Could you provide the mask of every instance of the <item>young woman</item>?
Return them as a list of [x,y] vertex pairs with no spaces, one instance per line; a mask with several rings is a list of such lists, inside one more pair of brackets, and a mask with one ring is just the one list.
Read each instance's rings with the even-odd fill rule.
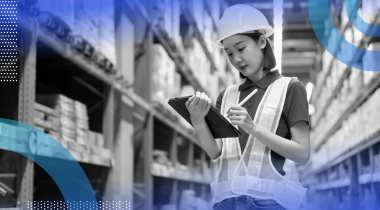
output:
[[[241,135],[237,138],[214,139],[205,121],[205,117],[211,106],[211,101],[205,93],[198,92],[188,100],[186,104],[200,144],[210,157],[219,161],[219,169],[215,175],[215,180],[211,184],[213,200],[215,210],[249,209],[265,209],[269,210],[298,209],[307,190],[300,185],[294,163],[305,165],[308,161],[310,156],[308,103],[305,88],[297,79],[284,77],[275,69],[276,61],[268,37],[273,34],[273,30],[264,16],[256,9],[247,5],[235,5],[226,9],[218,25],[218,31],[219,39],[212,45],[224,49],[230,62],[239,72],[241,78],[245,80],[242,84],[231,86],[221,92],[216,103],[216,107],[223,114],[228,113],[228,120],[239,129]],[[236,105],[256,89],[257,93],[241,106]]]

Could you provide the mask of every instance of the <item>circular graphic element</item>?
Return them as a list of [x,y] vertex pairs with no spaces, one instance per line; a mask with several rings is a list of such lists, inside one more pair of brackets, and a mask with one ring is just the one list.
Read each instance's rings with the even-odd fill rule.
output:
[[[358,12],[357,5],[357,0],[346,0],[346,6],[347,14],[349,18],[350,21],[355,28],[362,33],[373,37],[380,37],[380,26],[373,25],[368,23],[362,19]],[[363,14],[370,12],[368,11],[363,11]]]
[[[379,66],[380,66],[376,59],[370,59],[366,64],[366,69],[364,69],[363,64],[364,63],[354,62],[353,63],[352,54],[357,54],[361,55],[365,54],[371,58],[380,58],[380,51],[376,51],[366,50],[355,46],[350,43],[341,36],[339,32],[335,28],[330,15],[329,8],[329,0],[308,0],[308,4],[309,16],[312,27],[318,39],[323,46],[332,56],[336,58],[343,63],[354,68],[369,71],[380,71]],[[324,40],[325,36],[325,30],[331,31],[331,36],[337,37],[333,44],[327,44],[326,40]],[[345,49],[345,51],[340,53],[340,55],[338,58],[338,51],[335,50],[336,46],[339,42],[341,46],[341,49]],[[331,28],[320,27],[320,23],[326,21]]]

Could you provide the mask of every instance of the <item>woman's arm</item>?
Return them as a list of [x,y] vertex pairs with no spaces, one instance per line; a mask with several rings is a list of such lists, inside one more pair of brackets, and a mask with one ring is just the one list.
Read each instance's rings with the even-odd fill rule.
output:
[[240,106],[232,106],[231,110],[229,111],[228,116],[231,120],[232,124],[240,126],[246,133],[250,134],[255,137],[272,150],[282,156],[295,162],[300,165],[304,165],[308,162],[310,155],[310,145],[309,128],[308,124],[304,121],[299,121],[294,124],[290,129],[293,141],[290,141],[273,133],[259,125],[253,122],[245,108]]
[[195,96],[193,96],[186,102],[186,106],[190,114],[192,123],[196,131],[198,141],[201,147],[205,150],[207,154],[210,158],[215,159],[219,157],[221,152],[222,144],[221,139],[215,139],[212,134],[208,126],[205,121],[205,117],[209,110],[211,106],[211,99],[209,99],[207,95],[203,93],[197,92]]
[[211,133],[211,132],[203,117],[202,121],[197,122],[192,120],[197,135],[198,141],[200,145],[206,152],[209,157],[214,160],[218,158],[219,157],[221,153],[222,143],[221,139],[215,139]]
[[306,121],[297,121],[290,129],[293,141],[289,141],[289,140],[279,136],[262,127],[258,125],[255,125],[252,130],[252,134],[265,145],[274,151],[282,156],[295,162],[300,165],[306,165],[309,160],[310,156],[310,146],[309,131],[309,127]]

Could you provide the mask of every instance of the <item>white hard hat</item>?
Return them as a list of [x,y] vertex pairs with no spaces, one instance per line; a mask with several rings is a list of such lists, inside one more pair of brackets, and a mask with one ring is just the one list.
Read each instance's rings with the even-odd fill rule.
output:
[[263,34],[267,38],[273,34],[273,28],[269,24],[265,17],[260,11],[253,7],[248,5],[242,4],[238,4],[227,8],[224,12],[217,26],[218,34],[219,39],[214,42],[211,46],[216,47],[223,48],[221,41],[233,35],[243,33],[259,33]]

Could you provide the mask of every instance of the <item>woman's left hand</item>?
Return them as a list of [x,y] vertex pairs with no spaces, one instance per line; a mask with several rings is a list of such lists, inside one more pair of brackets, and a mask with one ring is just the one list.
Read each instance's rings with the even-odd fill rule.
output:
[[256,127],[257,127],[255,123],[252,120],[249,114],[245,108],[240,106],[235,105],[233,106],[232,106],[228,113],[228,117],[233,125],[237,125],[243,129],[247,134],[251,134],[254,135]]

